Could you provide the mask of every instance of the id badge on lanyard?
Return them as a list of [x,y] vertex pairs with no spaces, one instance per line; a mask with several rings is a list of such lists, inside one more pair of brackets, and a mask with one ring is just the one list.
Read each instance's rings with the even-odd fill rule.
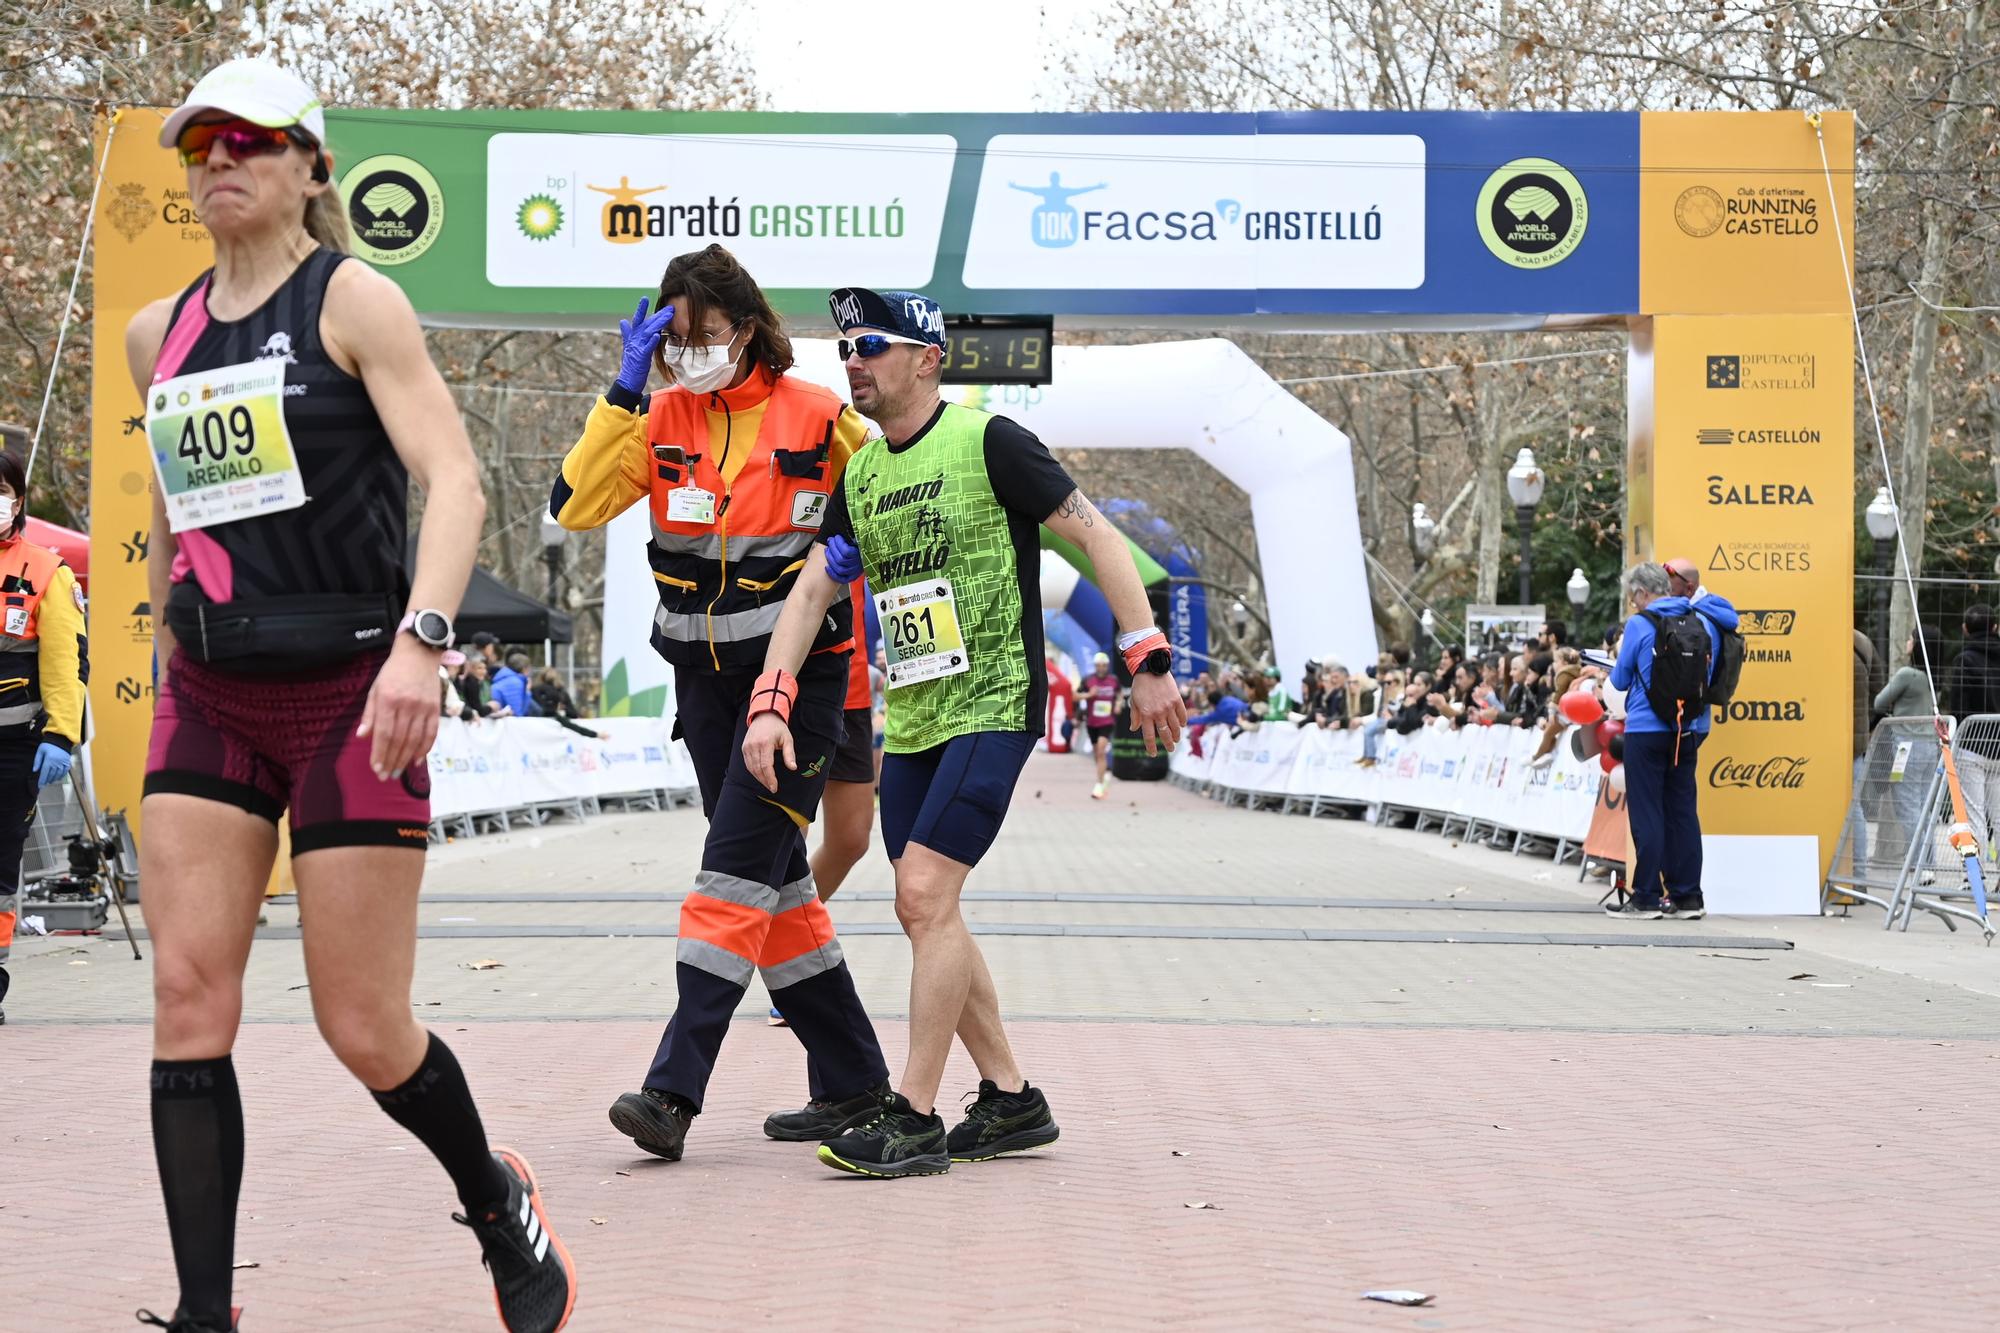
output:
[[307,499],[283,411],[285,361],[268,359],[162,379],[148,390],[147,421],[149,448],[171,530],[176,533],[302,507]]
[[668,520],[672,522],[712,525],[716,522],[716,497],[714,493],[700,487],[690,485],[670,490],[668,494]]

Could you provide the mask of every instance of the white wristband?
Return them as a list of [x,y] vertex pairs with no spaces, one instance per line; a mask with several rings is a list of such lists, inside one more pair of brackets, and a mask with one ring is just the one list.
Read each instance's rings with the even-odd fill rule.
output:
[[1121,653],[1154,634],[1160,632],[1153,625],[1117,636],[1116,644]]

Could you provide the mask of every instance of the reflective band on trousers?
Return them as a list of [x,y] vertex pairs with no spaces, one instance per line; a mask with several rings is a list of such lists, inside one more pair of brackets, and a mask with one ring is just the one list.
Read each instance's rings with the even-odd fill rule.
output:
[[0,634],[0,653],[35,653],[39,651],[40,644],[38,639],[24,639]]
[[[732,564],[749,559],[772,557],[791,559],[804,555],[817,536],[815,532],[797,532],[769,536],[731,535],[727,537],[727,554]],[[657,521],[652,522],[653,543],[665,553],[719,562],[723,555],[724,537],[714,531],[696,536],[672,533],[663,529]]]
[[655,611],[654,629],[664,638],[686,642],[709,642],[711,624],[714,642],[723,643],[752,640],[770,635],[775,629],[783,610],[784,602],[775,601],[765,605],[738,612],[712,616],[669,612],[662,606]]
[[832,923],[809,876],[775,889],[733,876],[704,871],[681,907],[677,960],[735,984],[746,986],[753,969],[762,972],[768,987],[780,990],[837,967],[844,960]]

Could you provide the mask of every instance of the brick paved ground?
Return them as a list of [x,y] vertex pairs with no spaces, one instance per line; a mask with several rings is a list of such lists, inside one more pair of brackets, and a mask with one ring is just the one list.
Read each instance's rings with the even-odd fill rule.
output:
[[[585,1277],[575,1328],[1107,1327],[1485,1329],[1992,1329],[2000,1312],[1983,1274],[2000,1219],[1984,1119],[2000,1067],[2000,1010],[1990,953],[1924,925],[1885,939],[1874,922],[1704,921],[1688,948],[1629,948],[1632,927],[1567,910],[1590,903],[1570,871],[1361,824],[1226,811],[1158,786],[1090,804],[1084,763],[1038,757],[1002,845],[974,882],[985,943],[1031,1076],[1050,1090],[1065,1136],[1046,1154],[890,1185],[839,1177],[756,1132],[763,1111],[797,1100],[803,1064],[794,1038],[757,1022],[762,996],[748,998],[684,1163],[636,1158],[602,1120],[606,1103],[637,1080],[672,997],[671,938],[676,903],[700,834],[697,814],[624,817],[464,842],[435,855],[416,1000],[466,1063],[495,1136],[528,1152]],[[292,908],[275,904],[249,976],[248,1022],[238,1052],[251,1134],[238,1283],[250,1330],[492,1327],[473,1241],[445,1219],[453,1204],[444,1177],[341,1072],[310,1030]],[[132,1306],[172,1304],[172,1278],[146,1132],[147,970],[110,942],[35,941],[20,950],[0,1051],[0,1241],[17,1274],[0,1327],[51,1330],[125,1328]],[[875,853],[836,903],[861,988],[898,1063],[908,948],[889,933],[888,868]],[[1586,945],[1314,940],[1316,929],[1465,939],[1591,933]],[[1436,1292],[1434,1307],[1405,1311],[1357,1299],[1378,1285]],[[1020,900],[1054,892],[1178,897],[1165,903]],[[969,1088],[975,1075],[960,1059],[946,1088]],[[1019,934],[1088,926],[1117,936]]]

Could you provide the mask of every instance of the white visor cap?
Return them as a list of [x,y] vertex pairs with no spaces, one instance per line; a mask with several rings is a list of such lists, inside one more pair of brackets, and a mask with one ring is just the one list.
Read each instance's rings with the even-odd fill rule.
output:
[[325,142],[325,118],[320,98],[295,74],[272,62],[254,58],[236,58],[217,67],[197,82],[182,105],[165,121],[159,139],[161,147],[176,148],[180,132],[193,117],[207,110],[221,111],[266,128],[298,126],[323,146]]

